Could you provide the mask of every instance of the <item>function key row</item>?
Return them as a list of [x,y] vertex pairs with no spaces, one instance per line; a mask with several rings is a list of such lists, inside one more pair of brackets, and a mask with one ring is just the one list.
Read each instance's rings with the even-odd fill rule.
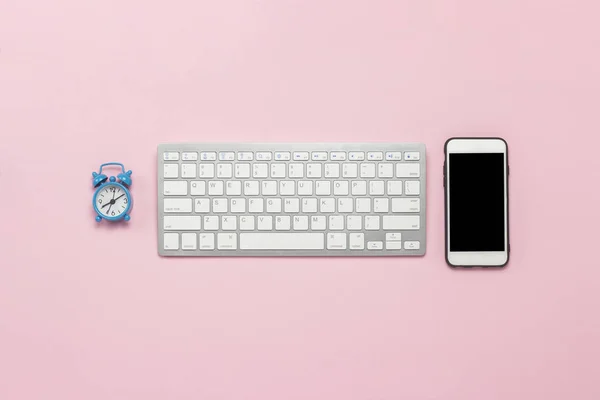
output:
[[[348,152],[340,151],[334,151],[330,152],[324,151],[272,152],[258,152],[242,151],[237,153],[237,161],[251,161],[255,160],[264,161],[288,161],[292,160],[297,161],[343,161],[347,160],[354,161],[361,161],[365,160],[376,161],[398,161],[402,160],[409,161],[416,161],[420,160],[420,154],[418,151],[404,152],[382,152],[378,151],[372,152],[352,151]],[[184,161],[236,161],[236,152],[182,152],[171,151],[163,153],[163,161],[179,161],[180,159]]]
[[293,162],[288,164],[276,163],[235,163],[201,163],[184,163],[180,164],[176,163],[164,163],[163,168],[163,177],[168,179],[187,178],[194,178],[198,177],[207,179],[216,177],[221,178],[248,178],[252,177],[260,179],[273,178],[311,178],[316,179],[355,178],[359,177],[364,178],[417,178],[421,177],[420,164],[416,163],[371,163],[367,162],[359,163],[344,162],[340,164],[336,163],[327,163],[323,164],[311,162],[305,164]]

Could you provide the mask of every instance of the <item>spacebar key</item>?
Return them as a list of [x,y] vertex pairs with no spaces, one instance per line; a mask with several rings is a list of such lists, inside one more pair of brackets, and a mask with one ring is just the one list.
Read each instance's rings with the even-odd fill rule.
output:
[[324,233],[240,233],[240,249],[245,250],[324,250]]

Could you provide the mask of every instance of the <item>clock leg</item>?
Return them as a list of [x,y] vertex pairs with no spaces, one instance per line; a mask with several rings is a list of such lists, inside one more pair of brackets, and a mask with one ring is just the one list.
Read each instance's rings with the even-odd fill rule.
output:
[[125,221],[129,221],[130,219],[130,215],[125,215],[124,218]]
[[95,219],[98,223],[99,222],[102,220],[102,216],[101,218],[98,214],[98,217],[97,215]]

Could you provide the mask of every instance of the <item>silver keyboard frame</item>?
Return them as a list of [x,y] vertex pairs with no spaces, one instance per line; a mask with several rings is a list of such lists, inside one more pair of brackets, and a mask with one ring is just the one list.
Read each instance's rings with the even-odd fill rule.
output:
[[[427,191],[426,146],[422,143],[388,143],[384,142],[360,143],[249,143],[240,142],[236,143],[160,143],[157,148],[157,217],[158,255],[168,257],[221,257],[244,256],[262,257],[299,256],[323,256],[328,257],[345,256],[355,257],[360,256],[373,257],[424,256],[426,252],[426,229]],[[163,222],[164,210],[162,189],[164,180],[162,172],[164,163],[163,152],[179,152],[194,151],[199,153],[203,151],[217,152],[230,151],[246,151],[252,152],[263,151],[288,151],[292,153],[296,151],[343,151],[347,152],[354,151],[384,151],[384,160],[374,162],[385,162],[385,151],[420,151],[421,157],[419,161],[421,174],[421,194],[417,197],[421,198],[420,217],[420,229],[401,231],[402,241],[419,240],[420,250],[385,250],[367,250],[366,241],[379,240],[385,244],[385,231],[381,229],[377,231],[349,231],[345,229],[335,233],[365,233],[365,250],[359,250],[239,250],[218,250],[215,245],[215,250],[163,250]],[[315,163],[348,162],[352,160],[338,161],[314,161],[310,160],[301,163]],[[239,247],[239,234],[247,231],[234,231],[209,231],[213,233],[237,233]],[[264,161],[289,164],[298,162],[291,157],[291,161]],[[209,215],[226,215],[239,216],[239,214],[229,212]],[[314,231],[310,229],[302,232],[317,232],[326,234],[331,231]],[[415,213],[406,214],[394,213],[394,215],[415,215]],[[283,178],[289,180],[297,180],[300,178]],[[261,196],[242,196],[236,196],[248,198]],[[283,179],[269,178],[278,182]],[[224,195],[218,197],[229,198],[232,196]],[[234,161],[220,161],[235,163],[243,161]],[[284,233],[280,231],[267,231],[274,233]],[[360,197],[382,197],[366,195]],[[366,159],[362,161],[351,162],[370,162]],[[377,178],[366,178],[365,180],[373,180]],[[212,163],[219,163],[218,159]],[[340,197],[332,195],[326,197]],[[180,157],[179,164],[183,162]],[[196,163],[203,162],[199,159]],[[381,216],[386,214],[377,213]]]

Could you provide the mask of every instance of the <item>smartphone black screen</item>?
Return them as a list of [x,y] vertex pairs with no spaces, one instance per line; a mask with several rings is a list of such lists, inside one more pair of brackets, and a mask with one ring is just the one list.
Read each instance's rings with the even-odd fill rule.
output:
[[468,252],[505,251],[504,165],[505,161],[503,153],[476,153],[462,154],[450,153],[449,158],[449,215],[450,251],[457,252]]

